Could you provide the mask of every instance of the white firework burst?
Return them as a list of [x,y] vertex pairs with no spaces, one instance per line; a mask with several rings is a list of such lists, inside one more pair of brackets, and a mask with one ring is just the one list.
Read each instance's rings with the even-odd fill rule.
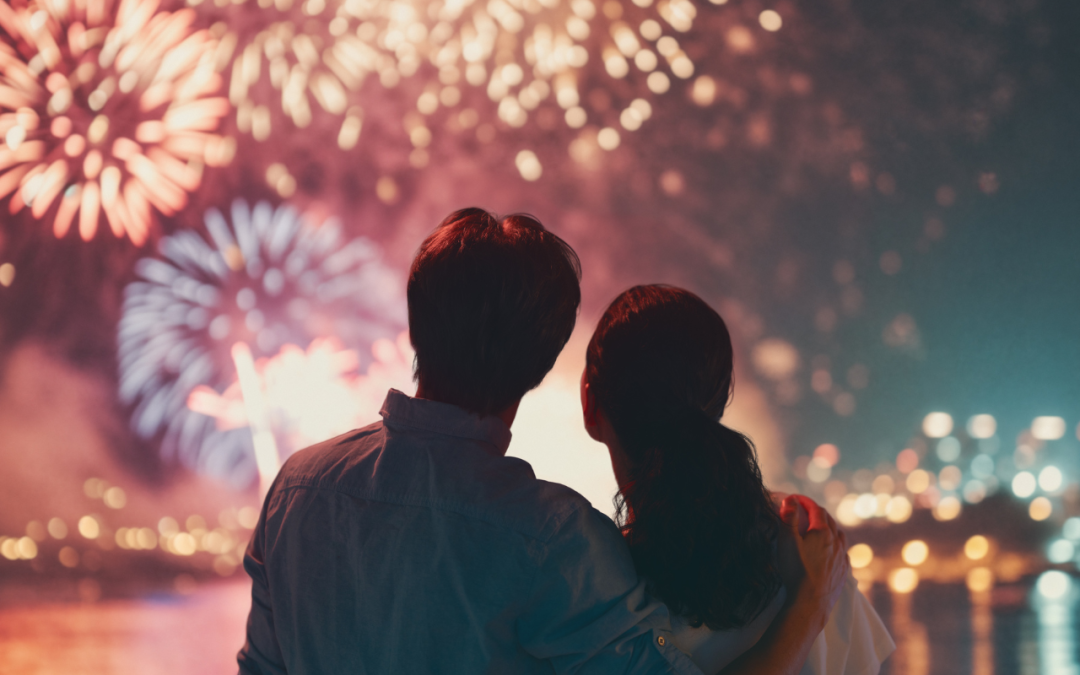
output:
[[378,339],[396,337],[406,322],[401,276],[382,262],[379,247],[364,237],[346,241],[339,223],[332,219],[317,226],[286,205],[275,209],[263,201],[251,208],[243,199],[232,204],[231,222],[218,210],[207,211],[205,222],[208,236],[184,230],[161,240],[159,257],[141,259],[135,268],[140,279],[127,286],[118,336],[121,402],[133,406],[131,424],[138,437],[160,441],[163,459],[244,485],[256,475],[250,434],[244,429],[219,429],[215,419],[189,409],[188,398],[200,386],[222,394],[237,380],[230,352],[235,343],[247,343],[257,357],[272,357],[288,344],[305,348],[318,338],[334,338],[347,347],[366,349]]

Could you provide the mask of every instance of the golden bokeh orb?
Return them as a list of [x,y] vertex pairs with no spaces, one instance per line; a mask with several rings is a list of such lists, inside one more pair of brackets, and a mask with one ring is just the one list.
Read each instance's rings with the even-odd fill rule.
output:
[[929,555],[929,547],[923,540],[913,540],[906,543],[902,549],[901,556],[905,563],[911,566],[916,566],[920,565],[926,561]]
[[872,548],[868,545],[864,543],[860,543],[852,546],[848,551],[849,558],[852,568],[857,569],[861,569],[867,567],[873,559],[874,555]]
[[990,546],[989,540],[983,535],[974,535],[967,540],[964,546],[964,552],[966,557],[972,560],[980,560],[986,556],[989,552]]

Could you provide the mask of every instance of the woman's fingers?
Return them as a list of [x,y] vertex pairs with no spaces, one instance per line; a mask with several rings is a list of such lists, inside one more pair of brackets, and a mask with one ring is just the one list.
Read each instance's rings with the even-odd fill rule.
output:
[[802,495],[794,496],[807,512],[809,519],[809,523],[808,532],[819,530],[830,531],[835,535],[836,530],[835,523],[826,511],[811,499]]
[[781,517],[785,522],[790,524],[790,520],[797,515],[798,503],[794,495],[788,495],[783,498],[780,505],[779,513]]

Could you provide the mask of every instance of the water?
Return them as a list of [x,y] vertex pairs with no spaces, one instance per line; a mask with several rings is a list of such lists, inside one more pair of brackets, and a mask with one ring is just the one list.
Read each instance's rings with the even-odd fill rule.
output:
[[[77,672],[92,675],[142,675],[235,674],[235,654],[242,643],[250,588],[240,580],[204,585],[185,595],[149,595],[139,598],[106,599],[91,603],[41,602],[0,607],[0,671],[8,675],[46,675]],[[997,587],[991,593],[971,594],[965,586],[922,583],[912,595],[893,594],[879,584],[868,595],[894,635],[899,648],[883,667],[883,675],[1080,675],[1078,591],[1074,582],[1062,598],[1048,602],[1033,590],[1033,580],[1029,584]]]
[[880,586],[872,590],[869,596],[897,641],[897,650],[884,666],[883,673],[890,675],[948,675],[966,673],[973,675],[1080,675],[1080,651],[1078,639],[1078,594],[1074,584],[1064,596],[1055,600],[1046,600],[1029,584],[997,587],[990,592],[972,593],[962,585],[923,584],[911,595],[893,594]]

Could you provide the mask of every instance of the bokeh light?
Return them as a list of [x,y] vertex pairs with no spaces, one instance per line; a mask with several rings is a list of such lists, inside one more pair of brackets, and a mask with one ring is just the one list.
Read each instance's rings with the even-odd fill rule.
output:
[[1038,485],[1043,491],[1051,493],[1055,492],[1061,488],[1063,483],[1063,476],[1061,470],[1054,466],[1050,465],[1043,468],[1040,472],[1038,478]]
[[913,494],[920,494],[926,491],[931,486],[931,475],[923,469],[918,469],[911,472],[906,479],[906,488]]
[[1064,436],[1066,427],[1064,419],[1054,416],[1042,416],[1034,419],[1031,426],[1031,432],[1033,437],[1039,440],[1047,441],[1060,439]]
[[958,439],[950,435],[940,439],[936,445],[936,454],[941,461],[948,463],[954,462],[961,456],[962,447]]
[[966,577],[966,584],[969,590],[976,593],[984,592],[990,589],[993,585],[993,573],[989,568],[983,567],[977,567],[970,570]]
[[1050,600],[1060,599],[1069,593],[1072,585],[1071,577],[1066,573],[1056,570],[1049,570],[1041,574],[1036,583],[1036,587],[1040,595],[1044,598]]
[[953,491],[959,487],[962,480],[962,473],[958,467],[953,465],[945,466],[939,473],[938,478],[938,483],[942,490]]
[[906,543],[903,547],[901,552],[901,556],[905,564],[913,567],[918,566],[925,562],[929,555],[929,547],[923,540],[913,540]]
[[822,483],[826,481],[831,474],[831,465],[825,460],[816,456],[808,463],[806,470],[807,478],[811,481],[817,483]]
[[994,474],[995,466],[994,458],[986,454],[979,454],[971,461],[971,472],[973,476],[980,479],[984,479],[988,478]]
[[898,453],[896,464],[898,470],[904,474],[908,474],[918,468],[919,462],[919,457],[916,451],[910,448],[907,448]]
[[971,417],[968,422],[967,427],[968,432],[971,437],[977,439],[987,439],[992,437],[996,434],[997,424],[995,419],[992,415],[986,414],[979,414]]
[[990,549],[990,542],[984,535],[974,535],[965,542],[964,549],[964,553],[966,557],[972,560],[980,560],[986,557]]
[[1051,516],[1053,512],[1053,506],[1049,499],[1045,497],[1038,497],[1033,500],[1029,506],[1029,515],[1032,520],[1039,521],[1045,520]]
[[827,466],[832,467],[838,463],[840,458],[840,453],[838,448],[833,444],[821,444],[814,450],[813,457],[819,460]]
[[871,547],[864,543],[859,543],[849,548],[848,553],[849,558],[852,568],[857,569],[861,569],[867,567],[873,559],[874,555]]
[[1066,520],[1063,526],[1063,535],[1067,538],[1073,541],[1080,541],[1080,517],[1074,516]]
[[954,425],[952,416],[944,412],[933,412],[926,415],[923,421],[922,428],[924,434],[930,438],[943,438],[949,435],[952,431]]
[[886,517],[890,522],[899,524],[907,521],[912,516],[913,508],[911,501],[905,496],[899,495],[890,499],[886,508]]
[[1058,564],[1066,563],[1072,560],[1075,554],[1075,547],[1073,543],[1067,539],[1056,539],[1050,543],[1047,549],[1047,558],[1051,563]]
[[906,567],[893,570],[889,573],[888,582],[890,588],[893,592],[901,594],[907,594],[912,592],[917,588],[919,581],[919,576],[916,570]]
[[768,9],[761,12],[759,16],[759,22],[762,28],[767,31],[774,32],[779,31],[783,24],[782,18],[780,14],[773,10]]
[[932,510],[933,517],[940,521],[947,521],[952,520],[958,517],[962,510],[962,503],[954,496],[949,495],[942,498]]
[[1037,481],[1035,477],[1031,472],[1023,471],[1016,474],[1013,478],[1011,484],[1012,491],[1016,497],[1023,499],[1033,495],[1037,487]]

